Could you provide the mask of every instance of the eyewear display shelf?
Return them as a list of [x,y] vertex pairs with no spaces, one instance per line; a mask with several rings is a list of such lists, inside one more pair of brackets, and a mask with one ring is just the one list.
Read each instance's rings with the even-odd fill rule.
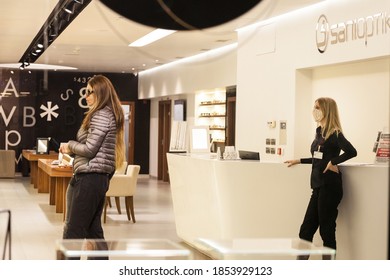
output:
[[184,260],[193,259],[192,253],[187,249],[176,243],[166,239],[133,239],[111,240],[74,239],[70,239],[66,240],[57,240],[57,260],[76,259],[97,259],[106,258],[112,260],[179,260]]
[[[226,136],[225,137],[226,123],[226,89],[215,89],[208,91],[202,91],[196,94],[196,98],[195,102],[196,106],[196,116],[195,124],[208,126],[210,131],[213,144],[219,146],[224,145]],[[213,146],[213,150],[216,149],[218,148]]]
[[238,238],[227,240],[210,239],[200,238],[196,241],[204,253],[214,259],[223,260],[267,260],[271,259],[276,260],[291,260],[312,258],[317,259],[335,259],[336,250],[325,247],[316,247],[313,243],[295,238]]
[[[212,134],[213,142],[218,143],[225,143],[225,119],[226,115],[224,110],[225,110],[226,103],[223,101],[212,101],[205,101],[200,103],[199,106],[208,108],[208,110],[201,112],[198,117],[200,121],[202,119],[206,120],[203,122],[199,121],[199,123],[203,123],[207,124]],[[222,113],[221,111],[222,108]]]

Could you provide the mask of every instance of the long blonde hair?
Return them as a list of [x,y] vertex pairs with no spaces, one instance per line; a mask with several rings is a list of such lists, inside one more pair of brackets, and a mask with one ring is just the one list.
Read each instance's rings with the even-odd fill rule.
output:
[[107,106],[111,108],[114,114],[116,122],[116,139],[115,158],[115,162],[116,168],[120,167],[125,159],[124,131],[124,115],[122,107],[120,101],[114,88],[110,80],[106,77],[102,75],[96,75],[89,80],[88,83],[92,88],[96,98],[96,102],[89,109],[86,113],[86,115],[81,125],[83,129],[88,129],[92,116],[95,112]]
[[324,118],[324,124],[322,128],[322,136],[326,139],[324,140],[328,139],[335,131],[337,134],[342,131],[341,123],[340,121],[337,103],[332,98],[326,97],[321,97],[316,100],[316,102],[318,102],[321,112],[322,111]]

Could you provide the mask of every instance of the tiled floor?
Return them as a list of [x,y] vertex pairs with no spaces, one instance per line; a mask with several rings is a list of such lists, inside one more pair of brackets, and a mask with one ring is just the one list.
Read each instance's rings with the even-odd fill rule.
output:
[[[30,178],[18,176],[14,179],[0,179],[0,208],[10,209],[12,214],[12,259],[21,260],[51,260],[56,258],[55,249],[55,241],[62,238],[63,221],[62,214],[55,213],[55,206],[49,206],[49,194],[38,193],[30,183]],[[114,202],[112,208],[108,208],[107,221],[104,225],[106,239],[153,238],[162,238],[183,244],[176,234],[170,189],[169,184],[141,175],[138,181],[137,193],[134,199],[136,223],[128,222],[124,207],[124,203],[122,200],[122,215],[118,214]],[[5,215],[0,218],[0,251],[2,253],[4,232],[3,233]],[[194,252],[196,259],[201,259],[205,257]]]

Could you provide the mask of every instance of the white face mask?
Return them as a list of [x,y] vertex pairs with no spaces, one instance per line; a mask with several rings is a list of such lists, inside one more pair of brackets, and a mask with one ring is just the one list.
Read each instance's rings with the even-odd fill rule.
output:
[[323,118],[323,114],[321,110],[317,109],[313,109],[313,115],[314,119],[316,122],[320,122]]

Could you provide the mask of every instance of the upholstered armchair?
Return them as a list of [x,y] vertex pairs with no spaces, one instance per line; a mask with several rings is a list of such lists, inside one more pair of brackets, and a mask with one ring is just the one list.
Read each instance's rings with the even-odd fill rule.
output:
[[125,174],[115,173],[110,181],[109,189],[106,194],[106,200],[104,210],[104,223],[106,222],[107,208],[110,202],[110,197],[115,197],[118,213],[121,214],[120,205],[120,197],[124,197],[127,216],[129,221],[133,220],[134,224],[136,222],[135,218],[134,209],[133,196],[135,195],[139,171],[140,171],[140,165],[128,165]]

